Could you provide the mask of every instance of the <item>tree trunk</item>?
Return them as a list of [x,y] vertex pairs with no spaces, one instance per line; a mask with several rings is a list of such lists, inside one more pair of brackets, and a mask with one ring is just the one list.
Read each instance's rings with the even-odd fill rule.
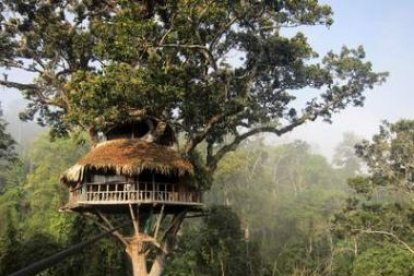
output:
[[[133,276],[160,276],[162,273],[165,267],[166,256],[172,251],[176,244],[178,232],[181,224],[185,217],[187,210],[184,210],[179,213],[173,214],[171,219],[163,236],[158,242],[157,238],[161,221],[165,215],[163,213],[164,208],[162,207],[159,215],[157,224],[153,228],[152,235],[145,233],[142,226],[147,218],[139,220],[139,209],[129,204],[131,218],[134,229],[134,235],[127,237],[117,232],[112,233],[126,246],[126,252],[131,260]],[[146,256],[152,250],[155,256],[149,273],[147,266],[147,261]],[[106,217],[99,212],[95,213],[99,219],[108,225],[108,227],[113,228],[112,225]]]
[[147,276],[148,274],[146,263],[146,257],[143,249],[143,241],[139,240],[137,236],[135,238],[129,241],[128,240],[128,245],[126,251],[131,260],[133,271],[133,276]]
[[164,271],[165,261],[165,254],[161,254],[157,255],[155,260],[152,266],[151,271],[149,275],[150,276],[161,276],[163,269]]

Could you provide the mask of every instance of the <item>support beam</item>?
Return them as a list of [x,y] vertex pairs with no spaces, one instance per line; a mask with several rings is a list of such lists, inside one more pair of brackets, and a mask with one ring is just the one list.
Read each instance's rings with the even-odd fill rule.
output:
[[162,213],[164,213],[164,209],[165,205],[162,205],[161,210],[158,216],[157,222],[155,227],[154,236],[154,240],[157,240],[157,237],[161,222],[164,214]]
[[129,204],[129,209],[131,217],[131,218],[135,232],[135,235],[138,235],[139,233],[139,218],[138,218],[139,214],[139,210],[137,207],[137,214],[138,216],[136,216],[133,208],[132,204]]

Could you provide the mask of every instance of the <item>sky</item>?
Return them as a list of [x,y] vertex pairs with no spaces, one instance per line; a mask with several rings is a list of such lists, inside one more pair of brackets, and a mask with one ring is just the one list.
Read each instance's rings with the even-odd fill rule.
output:
[[[414,1],[407,0],[392,1],[378,0],[321,0],[321,2],[331,5],[334,11],[334,24],[328,29],[322,26],[306,28],[304,31],[314,49],[322,55],[332,49],[337,52],[345,45],[351,47],[364,46],[367,54],[367,59],[373,63],[374,70],[378,72],[388,71],[390,75],[386,83],[367,92],[367,99],[363,108],[356,108],[350,107],[338,114],[334,115],[332,124],[317,121],[297,128],[292,132],[280,138],[270,139],[276,143],[280,143],[300,139],[308,142],[319,152],[331,157],[335,147],[341,140],[344,132],[352,132],[364,138],[369,138],[378,131],[378,127],[382,120],[395,121],[402,118],[414,118],[414,98],[411,94],[411,82],[414,78],[412,67],[414,63],[414,36],[412,32],[414,28],[414,17],[411,13],[414,9]],[[7,120],[16,115],[19,108],[23,108],[19,94],[4,88],[0,88],[0,98]],[[20,75],[12,78],[23,79],[28,76]],[[32,125],[22,124],[22,128],[32,128]]]
[[364,108],[356,108],[350,107],[338,114],[334,115],[332,125],[318,121],[299,127],[280,140],[302,139],[313,145],[316,149],[327,156],[331,156],[335,147],[341,140],[344,132],[352,132],[367,139],[377,132],[381,121],[386,120],[394,122],[402,118],[414,119],[414,99],[412,86],[414,58],[414,38],[413,34],[414,26],[414,17],[411,13],[414,9],[414,1],[407,0],[394,1],[376,0],[333,0],[321,2],[331,5],[334,11],[334,25],[329,29],[322,27],[307,28],[305,32],[309,39],[310,44],[322,55],[330,50],[339,51],[343,45],[351,47],[364,46],[367,54],[367,59],[372,62],[374,70],[378,72],[388,71],[390,75],[386,83],[367,92]]

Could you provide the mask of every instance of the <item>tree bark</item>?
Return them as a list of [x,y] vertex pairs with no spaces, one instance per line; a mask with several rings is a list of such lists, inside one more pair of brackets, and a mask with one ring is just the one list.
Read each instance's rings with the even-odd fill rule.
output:
[[161,276],[162,273],[164,269],[165,265],[165,254],[158,254],[155,259],[153,264],[152,265],[151,271],[149,275],[150,276]]
[[139,240],[139,236],[135,236],[134,238],[128,241],[128,244],[126,250],[127,253],[130,258],[132,266],[133,272],[133,276],[147,276],[148,274],[146,263],[146,256],[144,250],[144,243],[140,238]]

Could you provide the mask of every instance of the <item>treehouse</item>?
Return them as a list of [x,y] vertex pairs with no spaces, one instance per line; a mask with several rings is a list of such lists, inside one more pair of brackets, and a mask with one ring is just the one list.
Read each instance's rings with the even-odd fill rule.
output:
[[188,210],[193,210],[202,206],[202,194],[191,185],[191,177],[193,173],[193,167],[190,162],[179,155],[176,149],[176,140],[174,132],[170,126],[155,119],[146,119],[130,121],[112,128],[108,132],[100,134],[98,143],[92,147],[91,151],[63,174],[60,181],[67,186],[70,192],[68,204],[62,209],[77,211],[87,211],[93,209],[98,209],[107,213],[121,213],[126,211],[128,206],[135,205],[143,209],[158,210],[153,208],[163,206],[165,212],[178,212],[184,208]]

